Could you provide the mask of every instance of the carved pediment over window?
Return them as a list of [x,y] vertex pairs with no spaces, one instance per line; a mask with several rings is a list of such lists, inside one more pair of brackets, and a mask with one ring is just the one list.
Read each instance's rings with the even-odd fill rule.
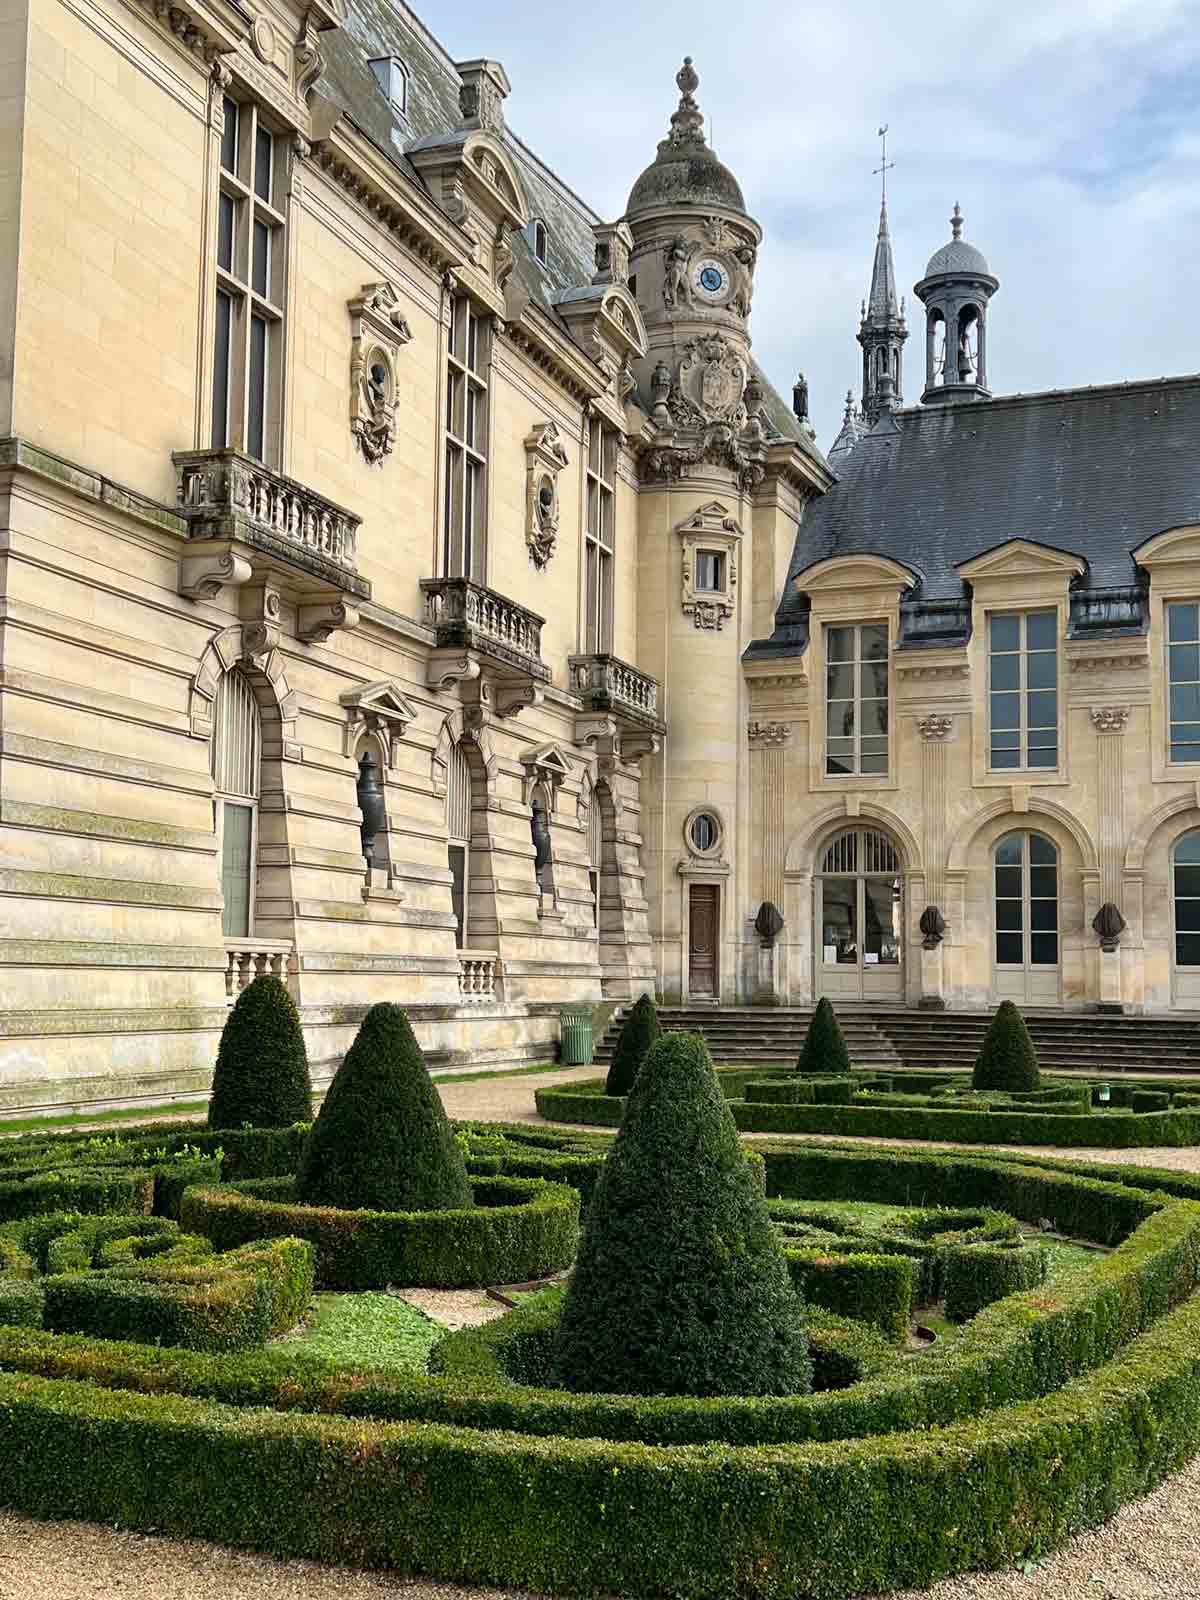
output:
[[725,621],[735,613],[739,552],[742,530],[728,508],[714,500],[698,508],[680,523],[675,530],[682,540],[681,600],[684,613],[691,616],[696,629],[721,630]]
[[518,169],[503,145],[503,102],[511,87],[499,62],[480,59],[456,64],[461,77],[460,110],[463,120],[458,128],[448,133],[435,133],[417,141],[407,152],[444,212],[481,242],[494,241],[501,221],[522,229],[528,221],[528,205]]
[[624,283],[605,281],[570,288],[555,300],[555,309],[566,323],[572,338],[588,356],[613,377],[628,359],[641,359],[647,351],[647,333],[637,302]]
[[519,758],[525,770],[522,789],[522,796],[525,804],[529,804],[535,788],[542,784],[550,798],[552,810],[557,808],[558,792],[564,779],[570,775],[570,763],[559,746],[550,742],[524,754]]
[[982,578],[1062,578],[1067,580],[1078,577],[1085,571],[1086,564],[1080,556],[1018,536],[956,565],[955,571],[964,579],[975,584]]
[[399,351],[413,337],[397,292],[388,281],[367,284],[348,304],[351,321],[350,406],[351,428],[368,463],[380,462],[394,447]]
[[567,464],[568,457],[557,427],[552,421],[537,423],[524,441],[527,463],[526,488],[526,539],[532,561],[538,569],[544,568],[552,558],[557,540],[560,517],[558,475]]
[[348,714],[343,743],[343,754],[348,757],[353,756],[362,729],[376,734],[386,742],[389,769],[397,767],[399,745],[409,724],[416,720],[417,712],[395,681],[384,679],[344,693],[338,698]]

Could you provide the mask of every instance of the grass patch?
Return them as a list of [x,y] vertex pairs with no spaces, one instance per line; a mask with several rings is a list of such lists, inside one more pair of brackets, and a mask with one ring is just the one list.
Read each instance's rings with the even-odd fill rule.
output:
[[353,1294],[323,1293],[315,1296],[305,1327],[277,1346],[290,1354],[312,1354],[344,1367],[403,1373],[424,1373],[430,1349],[445,1334],[445,1328],[407,1301],[382,1291]]
[[521,1067],[453,1072],[439,1072],[435,1070],[431,1075],[433,1082],[437,1084],[512,1077],[538,1073],[552,1072],[572,1069],[572,1063],[560,1062],[537,1063]]
[[135,1123],[161,1119],[165,1115],[178,1116],[203,1114],[207,1112],[208,1100],[171,1103],[139,1108],[120,1108],[111,1110],[55,1115],[14,1117],[0,1116],[0,1134],[34,1132],[72,1127],[124,1122]]

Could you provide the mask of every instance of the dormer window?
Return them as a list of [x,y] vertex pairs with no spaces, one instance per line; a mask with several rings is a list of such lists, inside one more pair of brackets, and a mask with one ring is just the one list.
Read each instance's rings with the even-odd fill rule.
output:
[[407,113],[407,98],[409,74],[403,62],[397,57],[390,56],[371,60],[369,64],[383,93],[395,111],[402,115]]
[[547,260],[548,234],[546,226],[542,220],[534,219],[529,225],[529,237],[535,258],[540,264],[545,265]]

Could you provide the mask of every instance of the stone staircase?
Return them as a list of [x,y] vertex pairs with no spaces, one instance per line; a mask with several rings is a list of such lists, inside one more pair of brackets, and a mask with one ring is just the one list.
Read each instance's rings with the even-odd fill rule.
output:
[[[1108,1016],[1091,1013],[1028,1012],[1025,1018],[1043,1067],[1064,1071],[1138,1074],[1173,1073],[1200,1074],[1200,1018]],[[934,1013],[866,1006],[843,1006],[837,1013],[853,1063],[864,1066],[970,1070],[992,1015],[984,1012]],[[702,1032],[717,1062],[795,1063],[812,1014],[812,1008],[661,1007],[658,1014],[664,1030]],[[617,1012],[595,1051],[597,1063],[611,1060],[624,1012]]]

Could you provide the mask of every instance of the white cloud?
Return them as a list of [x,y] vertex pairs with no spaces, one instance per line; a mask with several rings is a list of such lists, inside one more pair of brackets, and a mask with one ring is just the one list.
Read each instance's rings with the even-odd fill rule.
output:
[[[633,180],[652,156],[677,99],[673,76],[684,52],[694,56],[702,81],[698,97],[722,160],[733,169],[764,232],[752,329],[757,355],[785,394],[799,366],[807,371],[819,439],[827,446],[840,423],[845,389],[858,384],[857,309],[868,283],[878,205],[876,125],[891,125],[890,215],[900,284],[910,286],[947,236],[950,207],[961,200],[968,237],[984,250],[1002,285],[992,307],[989,350],[992,384],[1000,392],[1063,386],[1200,369],[1200,329],[1186,316],[1200,245],[1199,139],[1191,123],[1200,60],[1196,8],[1186,0],[932,0],[918,11],[865,0],[820,9],[772,3],[749,10],[716,0],[693,0],[687,10],[632,0],[548,12],[530,0],[511,0],[502,11],[479,0],[445,0],[429,20],[456,58],[486,54],[502,59],[515,87],[507,108],[512,126],[601,213],[619,216]],[[919,398],[923,345],[911,295],[904,398]]]

